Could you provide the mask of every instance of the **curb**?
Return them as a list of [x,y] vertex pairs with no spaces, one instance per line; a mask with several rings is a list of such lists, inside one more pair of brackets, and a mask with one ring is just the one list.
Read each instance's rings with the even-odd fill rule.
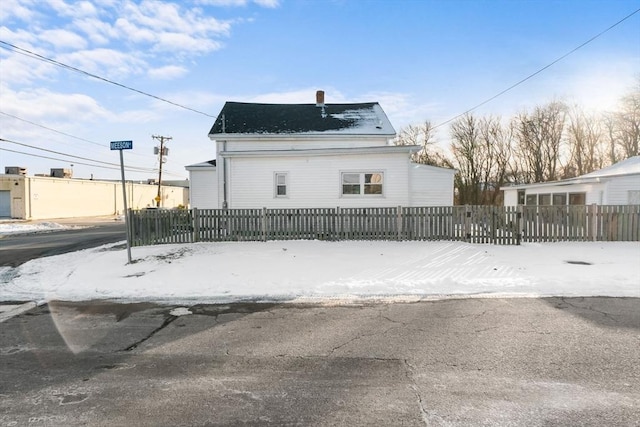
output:
[[32,301],[18,305],[14,305],[10,306],[11,308],[4,311],[0,311],[0,323],[34,308],[38,305]]

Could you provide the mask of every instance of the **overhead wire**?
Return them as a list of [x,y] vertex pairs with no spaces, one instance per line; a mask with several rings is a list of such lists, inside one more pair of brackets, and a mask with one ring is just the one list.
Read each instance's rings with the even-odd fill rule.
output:
[[[68,157],[65,159],[55,158],[31,153],[3,148],[0,148],[0,150],[9,152],[58,161],[69,162],[71,158],[75,164],[79,164],[87,166],[116,170],[120,170],[120,165],[117,164],[88,158],[57,151],[34,146],[16,141],[6,139],[0,137],[0,142],[5,142],[14,144],[37,150],[48,152],[54,154],[62,155]],[[130,172],[147,173],[156,173],[157,169],[134,166],[125,166],[125,169]],[[75,159],[85,160],[95,163],[89,163],[79,162]],[[181,176],[170,171],[166,173],[173,176]]]
[[[47,130],[72,138],[85,142],[93,144],[104,148],[108,147],[108,145],[100,143],[83,138],[48,127],[8,113],[1,111],[0,110],[0,114],[16,119]],[[141,171],[154,173],[159,170],[156,168],[141,168],[140,166]],[[174,171],[167,170],[166,171],[168,174],[176,176],[182,176]],[[28,147],[45,151],[51,151],[46,149],[38,147],[32,146],[28,146]],[[131,154],[138,156],[144,157],[146,156],[138,153],[132,152]],[[67,154],[59,153],[52,151],[53,153],[65,155],[71,157],[78,157]],[[100,161],[92,159],[85,158],[86,160],[101,163]],[[26,145],[26,144],[14,142],[17,144]],[[4,141],[12,142],[8,140]]]
[[513,89],[534,77],[544,71],[595,40],[622,23],[636,14],[640,12],[640,8],[639,8],[618,21],[581,44],[553,61],[547,65],[543,67],[512,85],[501,91],[495,95],[457,115],[445,121],[434,126],[433,129],[435,129],[451,122],[481,107]]
[[2,40],[0,40],[0,47],[1,47],[7,50],[11,50],[19,54],[69,70],[80,73],[87,76],[125,89],[172,105],[177,107],[197,113],[208,117],[215,118],[215,116],[175,102],[123,84],[95,74],[86,71],[58,61],[48,57],[20,47]]

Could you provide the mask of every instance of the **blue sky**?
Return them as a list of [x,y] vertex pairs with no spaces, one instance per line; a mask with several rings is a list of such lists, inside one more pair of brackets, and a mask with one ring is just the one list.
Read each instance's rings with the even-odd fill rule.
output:
[[[640,8],[640,0],[564,1],[536,0],[487,1],[335,0],[194,0],[157,2],[125,0],[76,1],[54,0],[3,0],[0,4],[0,80],[0,137],[15,143],[0,141],[0,173],[7,166],[26,166],[29,174],[48,173],[50,168],[73,168],[75,177],[119,179],[119,168],[86,160],[119,163],[118,153],[109,151],[108,141],[132,139],[135,149],[125,152],[125,164],[142,168],[143,172],[127,171],[127,179],[157,178],[158,159],[153,153],[154,135],[172,136],[165,168],[167,180],[188,177],[184,166],[214,158],[214,145],[206,135],[225,101],[292,103],[315,103],[315,90],[325,90],[327,103],[380,102],[396,130],[428,120],[436,125],[460,114],[546,66]],[[591,110],[608,111],[640,78],[640,12],[546,70],[475,111],[479,115],[495,114],[507,117],[554,100],[563,100]],[[12,45],[198,111],[187,110],[30,57]],[[448,127],[439,127],[437,138],[444,147],[448,144]]]

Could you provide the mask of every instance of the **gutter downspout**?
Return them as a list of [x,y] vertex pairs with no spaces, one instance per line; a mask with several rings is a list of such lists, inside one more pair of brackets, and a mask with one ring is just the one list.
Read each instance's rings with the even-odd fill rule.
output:
[[[226,168],[227,161],[226,157],[222,157],[222,167],[223,189],[223,199],[222,208],[227,210],[228,206],[228,202],[227,197],[228,197],[227,188],[227,166]],[[226,148],[227,142],[223,140],[223,151],[226,152]]]

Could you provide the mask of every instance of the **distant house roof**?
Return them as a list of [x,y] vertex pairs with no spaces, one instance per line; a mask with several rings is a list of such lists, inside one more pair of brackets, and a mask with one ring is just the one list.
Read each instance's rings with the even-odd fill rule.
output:
[[593,172],[576,177],[563,180],[537,183],[512,185],[501,187],[502,190],[508,189],[542,187],[546,186],[559,185],[581,184],[585,183],[598,182],[603,178],[608,178],[618,176],[635,175],[640,173],[640,156],[634,156],[609,166]]
[[594,178],[624,175],[636,174],[640,174],[640,156],[634,156],[602,169],[581,176],[578,178]]
[[304,134],[344,134],[382,136],[391,137],[395,136],[395,131],[379,103],[334,104],[273,104],[226,102],[209,133],[212,138],[218,135],[248,135],[252,134],[269,135]]

